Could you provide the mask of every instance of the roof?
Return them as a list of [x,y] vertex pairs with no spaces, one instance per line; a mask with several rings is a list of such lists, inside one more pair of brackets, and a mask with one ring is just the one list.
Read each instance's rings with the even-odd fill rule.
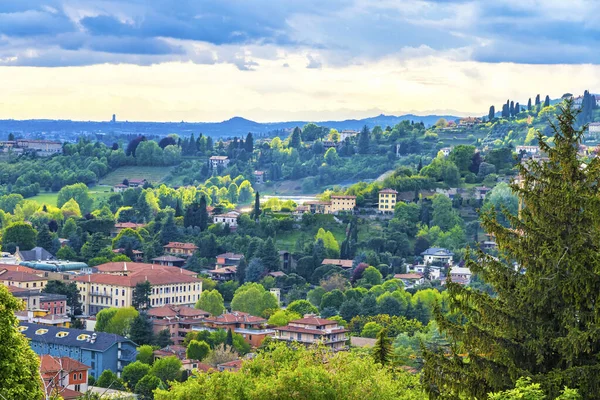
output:
[[276,271],[268,273],[269,276],[276,277],[282,277],[287,276],[284,272],[280,271]]
[[211,155],[210,160],[226,160],[229,158],[226,156],[212,156]]
[[227,363],[218,364],[218,367],[227,368],[233,368],[237,369],[241,368],[243,361],[241,360],[232,360],[234,361],[225,362]]
[[337,259],[327,259],[327,258],[323,260],[321,264],[324,265],[335,265],[340,266],[343,268],[352,268],[353,262],[353,260]]
[[455,274],[466,275],[470,275],[472,274],[469,268],[465,267],[452,267],[449,272],[451,276],[452,275]]
[[261,175],[265,174],[265,171],[257,170],[253,172],[255,173],[253,174],[257,175]]
[[238,254],[231,252],[226,252],[228,253],[223,253],[216,256],[218,258],[237,259],[241,260],[244,256],[243,254]]
[[42,293],[40,297],[40,302],[55,301],[64,301],[68,300],[66,295],[49,293]]
[[332,199],[356,199],[356,196],[350,195],[333,195],[329,197]]
[[40,273],[40,271],[24,266],[18,265],[4,264],[0,264],[0,271],[5,270],[12,271],[10,272],[15,272],[19,271],[20,272],[24,272],[32,274]]
[[170,248],[177,248],[194,250],[198,249],[198,247],[192,243],[173,242],[169,242],[166,246],[162,246],[167,249]]
[[421,255],[426,256],[424,255],[441,256],[452,256],[455,254],[450,251],[446,249],[442,248],[437,248],[433,247],[428,249],[421,253]]
[[330,320],[316,317],[306,317],[301,319],[290,321],[290,323],[300,324],[311,325],[320,326],[325,325],[338,324],[338,322],[334,320]]
[[122,229],[130,228],[131,229],[137,229],[143,227],[145,227],[145,224],[141,224],[130,222],[125,222],[121,223],[115,223],[115,228]]
[[234,323],[255,324],[259,324],[266,323],[267,319],[250,315],[250,314],[238,311],[233,312],[219,315],[206,318],[205,321],[217,324],[230,324]]
[[417,280],[423,278],[423,275],[418,273],[407,273],[405,274],[396,274],[394,275],[394,279],[414,280]]
[[180,273],[191,276],[197,276],[195,272],[177,267],[169,266],[163,266],[155,264],[131,262],[111,262],[109,263],[101,264],[96,267],[99,273],[105,274],[114,273],[126,273],[130,275],[133,273],[142,272],[146,272],[154,270],[160,270],[169,271],[174,274],[178,274]]
[[[73,400],[80,399],[83,393],[64,387],[59,387],[51,386],[47,388],[47,395],[52,396],[56,395],[60,398],[66,400]],[[55,397],[50,397],[53,398]]]
[[148,316],[159,317],[183,317],[206,316],[210,316],[210,313],[203,310],[197,309],[190,307],[184,306],[164,305],[166,306],[156,307],[150,308],[147,312]]
[[20,271],[12,271],[4,270],[7,272],[0,272],[0,280],[11,281],[22,282],[43,281],[47,281],[47,279],[34,274],[29,273]]
[[171,267],[154,264],[144,264],[151,267],[140,270],[134,270],[125,275],[115,275],[103,273],[80,276],[72,279],[77,282],[86,282],[118,286],[133,287],[138,283],[146,281],[153,285],[163,285],[179,283],[199,283],[201,280],[193,276],[195,273],[176,267]]
[[383,189],[378,192],[380,193],[382,193],[387,194],[385,193],[392,194],[398,194],[398,192],[396,190],[388,188],[384,189]]
[[27,288],[20,288],[12,285],[8,285],[6,286],[9,292],[14,294],[15,293],[30,292],[31,289]]
[[[95,332],[80,329],[76,329],[31,323],[27,322],[21,322],[20,326],[28,328],[21,332],[32,341],[76,347],[98,351],[106,351],[115,344],[121,342],[129,342],[135,345],[132,341],[119,335],[102,332]],[[90,337],[95,333],[96,337],[94,344],[85,340],[78,340],[78,336],[83,335],[89,335]],[[68,336],[60,337],[55,335],[60,332],[68,332]],[[35,334],[38,329],[44,329],[48,331],[40,335]]]
[[27,261],[48,260],[53,259],[56,257],[42,247],[35,247],[30,250],[18,250],[16,253],[22,261]]
[[152,261],[178,262],[186,261],[187,260],[178,257],[167,255],[165,256],[157,257],[152,259]]
[[227,266],[229,267],[215,268],[217,269],[207,271],[208,274],[235,274],[237,271],[237,267],[233,266]]
[[41,355],[40,358],[40,372],[43,374],[49,372],[54,372],[65,371],[67,372],[88,370],[91,367],[89,366],[69,357],[64,356],[62,357],[56,357],[48,355]]
[[200,362],[197,364],[197,368],[199,371],[206,372],[210,372],[208,371],[213,370],[215,369],[211,366],[207,364]]
[[348,330],[342,327],[337,327],[339,328],[325,330],[325,329],[308,328],[288,325],[280,327],[273,328],[277,331],[282,331],[302,333],[312,334],[319,335],[326,335],[338,333],[348,332]]

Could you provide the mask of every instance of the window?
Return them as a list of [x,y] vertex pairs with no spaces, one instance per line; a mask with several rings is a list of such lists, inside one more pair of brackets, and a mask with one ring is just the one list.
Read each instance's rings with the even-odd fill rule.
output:
[[80,371],[79,375],[79,379],[80,381],[83,377],[82,373]]
[[73,375],[73,380],[77,380],[77,375],[75,372]]
[[78,384],[76,385],[75,386],[75,391],[80,392],[81,390],[81,386],[82,385]]

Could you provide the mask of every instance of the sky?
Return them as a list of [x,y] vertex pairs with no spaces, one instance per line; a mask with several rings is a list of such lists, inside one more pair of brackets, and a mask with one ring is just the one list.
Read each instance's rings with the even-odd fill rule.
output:
[[583,0],[267,0],[0,0],[0,119],[48,118],[84,120],[109,120],[114,112],[119,120],[140,121],[221,121],[238,115],[257,121],[312,120],[359,118],[382,114],[425,114],[484,115],[493,103],[497,108],[508,99],[523,103],[539,94],[557,98],[568,92],[580,95],[586,89],[600,92],[600,0]]

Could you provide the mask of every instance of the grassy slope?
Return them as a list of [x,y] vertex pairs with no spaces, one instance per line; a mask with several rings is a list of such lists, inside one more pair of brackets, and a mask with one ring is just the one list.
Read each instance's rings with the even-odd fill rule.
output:
[[100,184],[112,186],[119,184],[125,179],[142,179],[144,178],[153,183],[159,183],[168,175],[172,167],[159,167],[137,166],[124,166],[126,167],[121,167],[111,172],[100,180]]
[[[41,192],[36,196],[28,198],[26,200],[32,200],[37,202],[41,205],[46,204],[56,206],[57,202],[58,192]],[[111,192],[111,187],[105,186],[95,186],[97,187],[90,188],[89,192],[91,197],[95,199],[96,204],[97,204],[104,199],[106,199],[110,196]]]
[[320,227],[324,229],[332,232],[339,244],[341,244],[345,237],[345,233],[346,225],[339,224],[333,220],[333,216],[328,215],[326,216],[319,216],[323,218],[318,224],[309,228],[303,227],[299,230],[294,229],[294,230],[287,232],[281,232],[277,234],[276,241],[277,247],[282,250],[294,251],[297,241],[303,237],[308,241],[312,241],[317,232]]

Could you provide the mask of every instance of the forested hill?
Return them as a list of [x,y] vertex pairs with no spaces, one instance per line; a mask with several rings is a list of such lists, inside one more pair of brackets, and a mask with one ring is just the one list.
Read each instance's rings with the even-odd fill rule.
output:
[[[25,133],[34,134],[50,133],[59,134],[64,138],[82,133],[112,133],[156,135],[164,135],[176,132],[181,136],[188,136],[192,133],[208,135],[218,137],[244,136],[249,132],[256,134],[266,134],[306,125],[310,121],[294,121],[267,123],[260,123],[239,117],[235,117],[225,121],[212,123],[190,122],[136,122],[118,121],[114,122],[106,121],[37,120],[0,120],[0,137],[5,136],[9,133]],[[392,116],[383,115],[362,119],[353,119],[341,121],[327,121],[317,122],[318,125],[341,130],[348,129],[359,130],[365,125],[371,128],[377,125],[382,126],[393,126],[404,120],[423,122],[426,126],[430,126],[440,119],[453,120],[459,117],[446,115],[435,115],[419,116],[411,114]]]

